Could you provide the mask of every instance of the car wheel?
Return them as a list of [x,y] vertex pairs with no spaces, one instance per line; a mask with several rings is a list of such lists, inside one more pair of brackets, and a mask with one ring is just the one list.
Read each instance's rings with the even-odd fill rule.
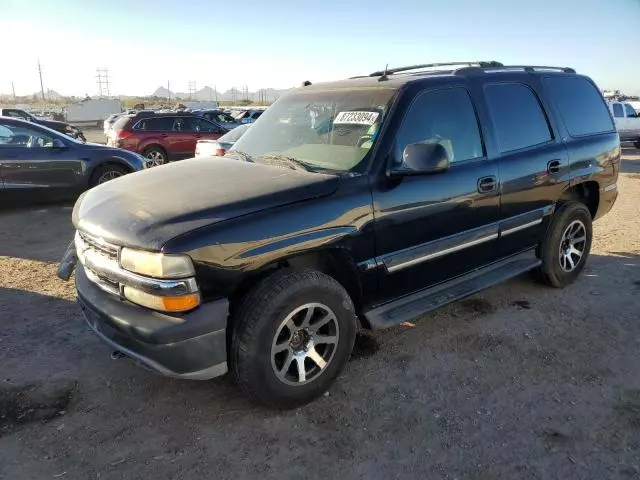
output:
[[167,154],[162,148],[158,147],[150,147],[144,150],[143,155],[147,160],[146,163],[147,167],[159,166],[165,164],[167,161]]
[[114,179],[123,176],[128,172],[122,167],[117,165],[105,165],[96,169],[92,175],[90,183],[90,187],[94,187],[98,185],[102,184]]
[[540,280],[547,284],[557,288],[562,288],[572,283],[583,269],[590,251],[592,240],[592,220],[590,212],[585,205],[579,202],[573,201],[562,204],[555,213],[544,240],[539,249],[539,253],[542,263],[537,273]]
[[237,384],[255,401],[277,408],[292,408],[308,402],[324,394],[346,364],[354,344],[356,329],[356,317],[352,301],[342,286],[331,277],[316,271],[281,271],[265,279],[243,299],[233,314],[230,353],[230,369]]

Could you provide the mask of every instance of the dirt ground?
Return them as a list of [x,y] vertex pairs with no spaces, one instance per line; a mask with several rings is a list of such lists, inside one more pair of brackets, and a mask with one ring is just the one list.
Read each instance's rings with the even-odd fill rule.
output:
[[284,413],[253,406],[224,378],[210,382],[180,381],[159,377],[124,360],[110,360],[110,349],[84,327],[72,285],[54,277],[56,265],[72,235],[69,205],[0,212],[0,478],[14,480],[63,479],[306,479],[319,478],[522,479],[640,479],[640,151],[626,150],[619,185],[620,197],[612,213],[595,223],[595,242],[586,270],[575,284],[563,290],[544,288],[524,276],[428,315],[410,326],[359,337],[354,357],[327,396],[306,407]]

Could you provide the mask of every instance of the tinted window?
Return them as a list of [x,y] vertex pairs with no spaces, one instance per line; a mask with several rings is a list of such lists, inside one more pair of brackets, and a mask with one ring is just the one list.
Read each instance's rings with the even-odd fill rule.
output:
[[618,103],[614,103],[613,106],[613,116],[617,118],[621,118],[624,117],[623,109],[622,105]]
[[637,115],[635,109],[629,104],[624,104],[624,107],[626,112],[626,116],[629,117],[636,117]]
[[402,126],[398,134],[394,158],[396,164],[400,164],[402,160],[402,152],[407,145],[414,143],[436,142],[442,145],[447,151],[451,162],[461,161],[483,156],[483,150],[476,115],[468,93],[462,87],[422,93],[414,100],[405,116]]
[[41,131],[20,125],[3,124],[5,125],[0,125],[0,148],[5,147],[42,148],[53,147],[53,137]]
[[140,121],[136,126],[136,130],[155,131],[171,131],[173,124],[173,117],[155,117],[153,118],[147,118]]
[[547,77],[544,81],[550,95],[557,107],[570,135],[577,136],[594,134],[611,131],[614,127],[607,107],[600,93],[594,85],[585,78],[564,76]]
[[530,88],[522,84],[493,84],[485,87],[485,95],[496,131],[496,134],[501,152],[506,152],[529,147],[547,142],[552,139],[547,119],[538,99]]
[[6,110],[5,112],[5,116],[21,119],[25,120],[29,120],[28,116],[22,112],[15,110]]

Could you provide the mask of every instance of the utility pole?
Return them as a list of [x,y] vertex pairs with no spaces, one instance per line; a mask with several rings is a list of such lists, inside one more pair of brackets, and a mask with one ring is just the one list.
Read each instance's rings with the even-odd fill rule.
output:
[[189,99],[191,100],[193,95],[196,91],[196,82],[194,81],[189,81],[188,85],[189,93]]
[[12,87],[13,99],[15,103],[16,100],[16,95],[15,90],[14,83],[13,80],[11,83]]
[[41,93],[43,102],[45,99],[44,87],[43,86],[42,72],[40,62],[38,57],[38,69],[41,87]]
[[107,97],[110,97],[108,70],[107,68],[97,68],[96,71],[97,75],[96,75],[98,87],[98,95],[101,97],[105,95],[105,92]]
[[218,96],[217,87],[218,86],[214,85],[214,89],[215,97],[216,102],[218,102]]
[[168,79],[167,84],[168,101],[169,104],[171,101],[171,96],[170,87],[170,83]]

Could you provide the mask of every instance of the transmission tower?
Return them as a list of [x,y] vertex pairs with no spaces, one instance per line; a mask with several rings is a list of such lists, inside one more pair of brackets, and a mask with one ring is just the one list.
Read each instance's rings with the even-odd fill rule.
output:
[[189,99],[191,100],[193,96],[193,95],[196,91],[196,82],[194,81],[189,81],[188,85],[189,95]]
[[96,75],[98,87],[98,96],[102,97],[106,95],[106,97],[110,97],[109,81],[108,70],[107,68],[97,68],[96,71],[97,75]]

